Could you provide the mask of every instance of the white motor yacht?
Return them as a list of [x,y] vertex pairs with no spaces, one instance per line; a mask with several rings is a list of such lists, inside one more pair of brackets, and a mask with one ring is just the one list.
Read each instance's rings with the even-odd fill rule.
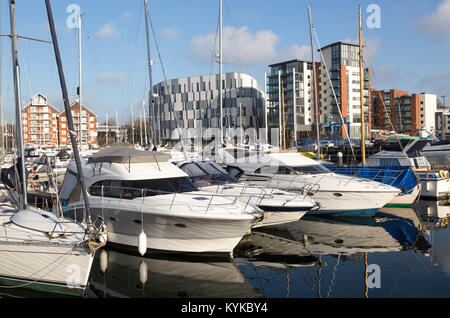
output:
[[261,185],[278,188],[286,191],[305,194],[309,196],[320,205],[320,209],[314,213],[336,214],[371,215],[400,193],[400,189],[374,181],[360,178],[336,174],[316,161],[296,153],[271,153],[256,157],[242,157],[233,161],[228,158],[225,163],[229,173],[240,181],[253,185]]
[[[107,228],[108,242],[139,248],[141,254],[146,251],[192,253],[229,253],[254,224],[262,219],[263,213],[258,207],[219,195],[198,190],[189,180],[187,174],[170,162],[170,155],[165,153],[138,150],[133,147],[118,146],[106,148],[90,157],[83,167],[92,215],[104,217]],[[82,198],[80,194],[76,167],[72,161],[69,167],[59,195],[69,214],[76,218],[82,205]]]
[[318,206],[311,198],[305,195],[292,193],[274,188],[266,188],[259,186],[252,186],[244,183],[240,183],[215,162],[211,161],[183,161],[177,163],[177,166],[187,173],[192,182],[203,191],[229,196],[231,198],[236,198],[245,203],[250,203],[257,206],[264,211],[264,221],[254,225],[254,227],[267,226],[297,221],[308,211]]

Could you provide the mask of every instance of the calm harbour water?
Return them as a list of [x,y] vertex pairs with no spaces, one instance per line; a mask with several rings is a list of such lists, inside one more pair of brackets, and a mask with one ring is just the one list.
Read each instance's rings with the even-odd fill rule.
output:
[[[207,298],[252,298],[256,297],[279,298],[297,298],[302,297],[325,298],[348,297],[450,297],[450,228],[446,223],[450,216],[450,202],[420,201],[414,209],[397,208],[381,209],[375,218],[335,218],[307,215],[299,221],[281,226],[254,230],[250,236],[244,238],[235,249],[233,258],[228,259],[198,258],[194,259],[157,256],[143,257],[117,250],[107,249],[98,251],[93,266],[86,297],[125,297],[142,298],[149,297],[182,298],[196,297]],[[45,297],[39,293],[31,292],[9,294],[2,291],[3,296]],[[366,281],[366,269],[371,282],[376,286],[367,286]]]

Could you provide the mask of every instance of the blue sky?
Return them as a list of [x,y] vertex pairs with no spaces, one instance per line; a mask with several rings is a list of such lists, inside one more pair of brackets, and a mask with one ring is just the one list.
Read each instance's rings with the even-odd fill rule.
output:
[[[425,92],[448,96],[446,104],[450,104],[450,0],[342,1],[328,0],[312,1],[290,0],[223,0],[224,42],[224,71],[244,72],[253,76],[263,85],[264,74],[269,64],[291,58],[310,59],[310,44],[306,4],[311,5],[313,21],[321,46],[340,40],[357,40],[358,4],[362,6],[364,29],[372,61],[376,82],[372,81],[373,86],[379,89],[401,88],[412,93]],[[65,11],[71,3],[79,5],[83,13],[83,76],[84,102],[104,121],[107,112],[110,118],[117,116],[121,124],[130,119],[132,104],[137,116],[149,86],[147,67],[143,0],[54,0],[51,1],[70,95],[74,98],[78,79],[76,30],[67,28],[66,23],[71,13]],[[213,46],[218,20],[218,0],[149,0],[150,13],[167,77],[171,78],[218,73],[217,63],[212,63]],[[38,91],[46,95],[55,107],[62,109],[61,94],[53,52],[51,45],[25,40],[19,40],[23,105]],[[18,34],[50,40],[44,0],[16,0]],[[13,114],[13,90],[11,69],[10,42],[8,38],[1,38],[3,103],[9,119]],[[366,21],[371,13],[365,11],[371,3],[380,7],[381,28],[367,28]],[[9,33],[8,1],[1,0],[1,34]],[[152,37],[152,52],[154,64],[154,83],[163,81],[161,66]]]

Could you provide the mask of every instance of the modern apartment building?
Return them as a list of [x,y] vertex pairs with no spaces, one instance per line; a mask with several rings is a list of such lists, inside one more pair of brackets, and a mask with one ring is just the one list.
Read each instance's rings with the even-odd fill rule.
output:
[[419,123],[420,127],[431,131],[436,129],[435,116],[437,109],[437,96],[433,94],[422,93],[418,94],[419,110]]
[[[288,147],[295,145],[303,138],[313,138],[313,130],[312,125],[315,120],[313,89],[313,66],[311,61],[305,61],[296,59],[275,64],[269,65],[270,70],[265,75],[267,98],[267,118],[269,131],[269,135],[274,128],[278,129],[279,144]],[[269,136],[270,140],[275,137]]]
[[387,91],[370,90],[372,110],[372,125],[373,129],[378,129],[390,131],[394,130],[397,132],[412,135],[416,135],[420,129],[427,129],[431,131],[436,128],[436,118],[435,114],[437,110],[437,99],[436,95],[423,93],[419,94],[410,94],[406,91],[395,89]]
[[[178,128],[187,129],[188,138],[195,138],[200,133],[209,128],[219,128],[220,109],[219,104],[219,75],[205,75],[168,80],[155,85],[153,91],[156,96],[154,100],[154,114],[150,113],[151,132],[154,137],[163,141],[179,140]],[[233,72],[224,74],[220,80],[222,87],[222,117],[224,130],[228,128],[265,128],[265,94],[256,80],[247,74]]]
[[443,107],[445,108],[438,109],[435,115],[436,115],[436,123],[435,130],[436,136],[439,136],[442,140],[446,140],[450,139],[450,109]]
[[31,103],[22,109],[22,116],[24,136],[24,144],[31,144],[41,146],[53,146],[58,145],[58,120],[59,112],[56,108],[49,104],[47,98],[41,94],[37,94],[31,98]]
[[370,97],[372,109],[372,129],[387,130],[391,131],[401,126],[397,121],[402,117],[398,113],[400,109],[398,103],[396,103],[396,99],[402,96],[407,96],[408,92],[403,90],[393,89],[387,91],[371,89],[370,92]]
[[[342,122],[341,115],[350,125],[350,138],[358,140],[361,136],[360,76],[359,55],[359,45],[350,42],[340,41],[326,46],[321,49],[323,57],[318,72],[320,119],[321,123],[334,122]],[[363,80],[363,89],[366,138],[370,138],[371,119],[369,98],[370,76],[369,69],[364,69]],[[346,138],[346,130],[344,125],[340,128],[341,138]],[[325,124],[322,128],[322,133],[329,135],[330,128]],[[327,70],[331,80],[331,84],[327,74]]]

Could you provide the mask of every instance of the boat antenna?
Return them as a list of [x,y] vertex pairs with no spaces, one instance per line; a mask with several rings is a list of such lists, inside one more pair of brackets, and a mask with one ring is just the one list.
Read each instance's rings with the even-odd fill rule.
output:
[[[85,209],[83,212],[83,222],[88,221],[90,224],[90,215],[87,221],[87,213],[89,213],[89,203],[85,184],[79,151],[77,145],[77,141],[75,136],[74,123],[72,113],[70,107],[69,100],[65,78],[60,53],[55,27],[52,11],[50,3],[50,0],[45,0],[48,18],[56,61],[58,69],[64,104],[66,114],[68,123],[68,128],[76,164],[85,205]],[[14,3],[14,0],[10,1]]]

